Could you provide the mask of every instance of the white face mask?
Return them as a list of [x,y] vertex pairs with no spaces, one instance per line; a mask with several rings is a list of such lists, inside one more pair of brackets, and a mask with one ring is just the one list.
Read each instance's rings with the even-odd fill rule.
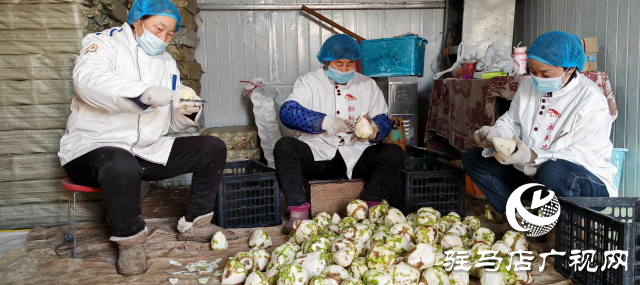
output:
[[136,42],[142,49],[146,53],[151,56],[160,54],[166,49],[169,44],[165,42],[144,28],[144,22],[142,21],[141,25],[144,31],[142,36],[137,36],[137,30],[136,33]]
[[540,91],[544,93],[550,93],[554,92],[563,87],[565,83],[562,82],[562,78],[569,70],[567,69],[561,76],[552,78],[541,78],[531,74],[535,87]]

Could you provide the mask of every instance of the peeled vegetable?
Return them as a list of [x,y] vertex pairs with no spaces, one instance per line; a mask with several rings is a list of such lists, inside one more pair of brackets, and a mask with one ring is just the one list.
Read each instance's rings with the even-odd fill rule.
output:
[[404,215],[400,210],[393,208],[391,210],[390,208],[388,212],[385,216],[385,224],[387,227],[391,227],[396,224],[405,223],[406,223],[406,219]]
[[484,267],[480,272],[480,280],[481,284],[486,285],[506,285],[504,279],[504,274],[498,271],[487,271]]
[[378,222],[381,218],[383,222],[385,217],[389,210],[387,206],[381,205],[377,205],[373,207],[372,207],[369,212],[369,221],[373,224],[383,224]]
[[326,253],[322,252],[313,252],[308,254],[300,256],[294,263],[301,266],[311,277],[319,276],[324,270],[328,265],[327,257]]
[[396,256],[399,256],[412,249],[413,247],[409,240],[405,239],[402,235],[396,234],[387,237],[385,243],[389,248],[395,252]]
[[395,252],[390,249],[385,245],[376,245],[370,250],[366,257],[367,265],[370,269],[385,270],[395,259]]
[[325,276],[319,275],[314,277],[313,277],[310,282],[309,285],[338,285],[338,283],[333,279],[327,277]]
[[426,285],[449,285],[449,278],[446,272],[442,268],[438,267],[431,267],[431,268],[424,270],[421,275],[420,279],[420,283]]
[[507,243],[501,240],[500,241],[496,241],[491,247],[491,250],[496,251],[498,251],[497,256],[500,257],[507,256],[510,251],[511,253],[511,249]]
[[269,262],[270,260],[270,256],[266,250],[261,248],[253,248],[250,252],[253,256],[253,262],[254,264],[253,271],[257,271],[262,272],[266,270]]
[[364,242],[368,241],[371,237],[372,235],[372,231],[369,226],[362,224],[356,224],[356,225],[346,228],[342,231],[342,236],[348,238],[356,239],[361,241]]
[[313,220],[319,227],[319,228],[323,229],[330,224],[331,224],[331,217],[328,213],[324,212],[322,212],[315,216]]
[[361,257],[352,261],[351,265],[350,265],[348,270],[351,275],[355,278],[360,279],[369,269],[366,264],[366,259]]
[[249,247],[253,248],[256,247],[263,248],[267,248],[271,246],[272,242],[268,234],[262,229],[257,229],[253,234],[250,239],[249,243]]
[[270,285],[269,281],[268,280],[265,275],[261,272],[254,271],[246,278],[245,285]]
[[405,263],[399,263],[401,264],[391,266],[385,271],[392,275],[393,281],[395,285],[410,285],[417,284],[419,280],[420,276],[420,271],[410,266]]
[[473,237],[473,233],[481,226],[480,220],[477,217],[473,216],[467,216],[463,221],[463,223],[467,226],[468,230],[468,235],[469,237]]
[[333,214],[335,215],[333,215],[331,220],[332,224],[336,224],[337,226],[341,220],[340,216],[336,213]]
[[228,242],[225,235],[220,231],[217,231],[212,238],[211,243],[211,249],[214,250],[223,250],[228,248]]
[[346,278],[348,279],[344,279],[340,284],[341,285],[364,285],[364,283],[358,278]]
[[375,269],[371,269],[364,274],[363,279],[365,285],[393,285],[393,277],[389,274],[383,271]]
[[454,233],[448,232],[443,237],[440,242],[443,251],[446,251],[450,249],[455,246],[462,246],[464,245],[460,236]]
[[425,207],[421,208],[417,211],[418,215],[421,213],[429,212],[435,215],[439,218],[441,218],[441,213],[433,208],[431,207]]
[[234,259],[230,259],[225,266],[222,278],[221,284],[239,284],[245,281],[247,277],[248,273],[245,267],[241,262]]
[[306,254],[313,253],[311,252],[321,251],[325,252],[329,250],[330,246],[330,241],[326,238],[322,236],[315,236],[313,237],[312,237],[308,240],[302,245],[302,252]]
[[497,151],[502,153],[508,156],[512,154],[516,149],[516,143],[513,139],[498,137],[493,137],[492,140],[493,145],[496,150]]
[[420,243],[435,244],[437,239],[438,230],[435,227],[431,226],[420,226],[416,228],[414,233],[413,240],[416,243]]
[[234,255],[233,259],[234,259],[240,262],[244,265],[247,272],[251,272],[252,271],[254,267],[253,254],[248,252],[240,252],[235,255]]
[[355,135],[360,138],[368,138],[373,134],[373,130],[370,123],[369,122],[365,117],[361,116],[357,118],[355,128]]
[[408,264],[417,269],[420,270],[426,269],[434,265],[436,261],[436,251],[431,245],[423,243],[419,243],[411,250],[407,254],[406,258]]
[[482,242],[487,244],[488,245],[492,245],[495,239],[495,233],[493,233],[490,229],[483,227],[481,227],[476,230],[472,239],[470,242],[470,245],[474,245],[479,242]]
[[449,274],[449,284],[452,285],[469,285],[470,282],[469,277],[469,273],[465,271],[461,271],[457,270],[458,271],[454,271]]
[[303,220],[301,221],[296,221],[293,226],[295,233],[294,235],[297,243],[301,244],[305,242],[312,237],[318,235],[319,231],[318,225],[311,220]]
[[334,280],[339,284],[343,281],[341,280],[351,277],[348,271],[342,267],[337,265],[331,265],[327,267],[326,267],[322,274],[322,275],[330,278]]
[[281,269],[278,275],[277,281],[277,285],[307,285],[309,279],[309,275],[300,265],[292,264],[287,264]]
[[180,94],[180,98],[183,99],[197,99],[197,95],[195,91],[191,88],[183,85],[184,86],[180,86],[176,91]]
[[364,201],[360,200],[355,200],[351,202],[350,202],[347,207],[347,215],[352,218],[360,222],[367,218],[368,208],[368,206]]
[[414,231],[413,229],[409,224],[405,223],[400,223],[402,224],[397,224],[392,226],[389,230],[390,234],[399,234],[403,236],[403,237],[411,242],[412,238]]

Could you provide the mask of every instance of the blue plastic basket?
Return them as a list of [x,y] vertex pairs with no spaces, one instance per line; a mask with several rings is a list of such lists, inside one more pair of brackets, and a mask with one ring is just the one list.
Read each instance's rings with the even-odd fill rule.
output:
[[404,76],[423,76],[424,70],[424,66],[425,48],[427,44],[427,40],[416,36],[408,36],[404,37],[361,41],[360,45],[362,52],[362,74],[371,77]]
[[615,165],[618,171],[614,179],[614,183],[617,189],[619,187],[623,165],[625,154],[629,150],[625,148],[614,148],[612,152],[611,163]]

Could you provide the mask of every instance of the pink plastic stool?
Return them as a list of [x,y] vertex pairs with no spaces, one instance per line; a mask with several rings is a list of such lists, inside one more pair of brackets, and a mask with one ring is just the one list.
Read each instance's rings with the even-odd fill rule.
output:
[[[74,244],[73,254],[73,258],[75,258],[76,252],[76,244],[77,240],[76,233],[76,195],[80,192],[101,192],[101,190],[99,189],[89,187],[80,185],[73,183],[70,178],[66,178],[61,181],[63,189],[69,190],[68,195],[68,233],[65,237],[65,241],[73,240]],[[74,213],[73,217],[74,235],[71,239],[70,233],[71,215],[70,217],[71,199],[71,194],[72,190],[74,192],[73,199],[73,203]]]

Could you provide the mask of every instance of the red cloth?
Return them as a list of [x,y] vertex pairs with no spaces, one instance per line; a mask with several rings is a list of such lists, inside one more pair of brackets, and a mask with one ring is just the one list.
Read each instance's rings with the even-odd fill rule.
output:
[[[430,103],[425,138],[425,144],[437,134],[448,139],[450,144],[460,150],[465,151],[470,148],[478,146],[473,137],[473,133],[484,125],[493,125],[497,117],[496,102],[496,97],[502,97],[509,101],[513,99],[520,83],[531,76],[512,76],[508,77],[495,77],[491,79],[477,79],[469,80],[448,78],[448,79],[434,81]],[[610,112],[613,119],[617,118],[617,110],[612,88],[607,73],[597,71],[584,73],[584,75],[594,81],[602,90],[608,101]]]

